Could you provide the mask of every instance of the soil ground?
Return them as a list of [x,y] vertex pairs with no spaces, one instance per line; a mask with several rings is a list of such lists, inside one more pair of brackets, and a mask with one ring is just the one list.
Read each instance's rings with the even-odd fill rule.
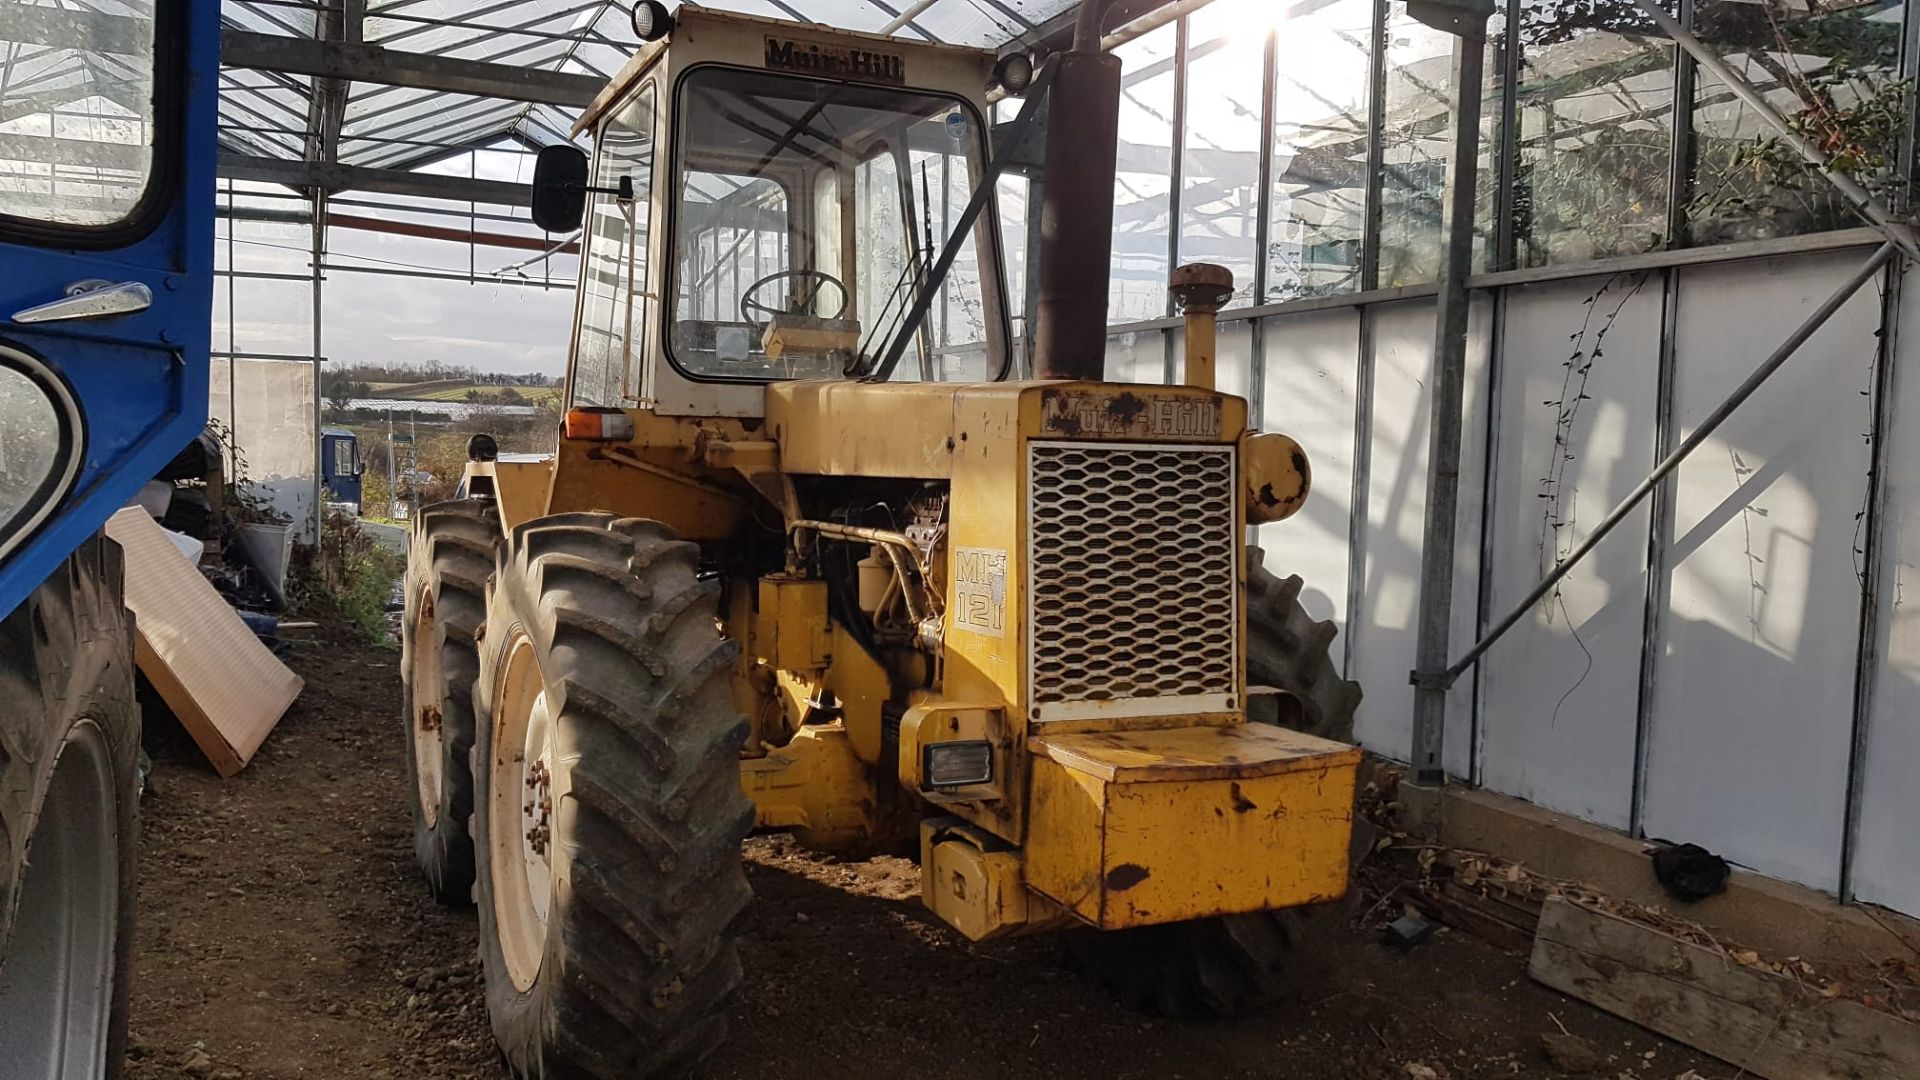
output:
[[[1182,1022],[1127,1013],[1047,937],[973,946],[935,922],[919,905],[917,870],[908,860],[837,861],[803,852],[782,835],[748,842],[748,870],[757,895],[741,930],[747,981],[734,1009],[731,1040],[708,1070],[714,1078],[831,1080],[842,1077],[1271,1077],[1292,1080],[1560,1077],[1543,1053],[1542,1037],[1568,1030],[1590,1040],[1602,1056],[1591,1075],[1640,1080],[1729,1080],[1735,1071],[1530,982],[1523,957],[1448,931],[1408,953],[1383,946],[1372,929],[1336,929],[1302,961],[1296,1000],[1265,1015],[1228,1021]],[[145,799],[130,1080],[346,1078],[504,1078],[484,1017],[473,913],[429,901],[412,865],[395,651],[335,639],[299,643],[288,660],[307,679],[306,691],[243,774],[221,782],[170,719],[149,717],[152,783]]]

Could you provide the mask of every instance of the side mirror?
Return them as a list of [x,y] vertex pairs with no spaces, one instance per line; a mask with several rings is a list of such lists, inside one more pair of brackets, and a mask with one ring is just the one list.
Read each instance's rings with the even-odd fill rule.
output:
[[367,467],[365,463],[360,463],[356,465],[354,475],[356,478],[364,475]]
[[544,147],[537,155],[532,190],[531,217],[537,226],[549,233],[569,233],[579,228],[583,220],[588,189],[589,162],[587,155],[576,146],[562,143]]

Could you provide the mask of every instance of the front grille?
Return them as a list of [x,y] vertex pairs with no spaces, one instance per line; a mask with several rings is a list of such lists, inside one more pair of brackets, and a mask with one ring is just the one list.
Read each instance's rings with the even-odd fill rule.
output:
[[1037,721],[1232,709],[1238,681],[1238,590],[1235,568],[1239,516],[1233,447],[1096,443],[1034,443],[1029,446],[1029,534],[1027,558],[1030,716]]

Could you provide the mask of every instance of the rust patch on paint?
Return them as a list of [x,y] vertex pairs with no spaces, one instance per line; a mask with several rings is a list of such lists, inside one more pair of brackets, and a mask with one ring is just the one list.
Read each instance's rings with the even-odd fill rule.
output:
[[1116,892],[1123,892],[1132,888],[1150,876],[1150,871],[1145,867],[1131,863],[1124,863],[1110,870],[1104,879],[1107,888]]
[[1246,798],[1237,782],[1232,782],[1229,788],[1230,803],[1236,813],[1244,814],[1257,808],[1257,804]]

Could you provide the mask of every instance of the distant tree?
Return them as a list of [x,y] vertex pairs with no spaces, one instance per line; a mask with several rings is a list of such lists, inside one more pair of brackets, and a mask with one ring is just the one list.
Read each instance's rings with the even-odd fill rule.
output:
[[334,411],[341,412],[348,410],[350,399],[371,397],[373,392],[369,383],[346,370],[338,371],[323,369],[321,380],[321,393]]

